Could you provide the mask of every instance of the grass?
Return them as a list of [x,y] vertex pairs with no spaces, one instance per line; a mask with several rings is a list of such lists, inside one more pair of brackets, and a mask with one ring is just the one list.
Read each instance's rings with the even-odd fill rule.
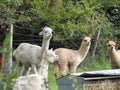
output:
[[50,65],[49,68],[48,77],[49,89],[50,90],[58,90],[58,88],[56,82],[55,75],[54,77],[53,65]]
[[[105,57],[99,58],[91,58],[89,55],[84,61],[77,69],[77,73],[88,71],[102,70],[111,69],[110,67],[110,63],[108,58],[103,58]],[[17,78],[17,73],[13,72],[9,77],[5,77],[7,76],[3,75],[0,82],[0,90],[13,90],[11,89],[12,85],[9,84],[11,84],[13,79]],[[49,67],[48,78],[49,90],[58,90],[58,85],[57,87],[56,81],[53,70],[53,65],[50,65]],[[2,86],[9,86],[5,89],[2,88],[5,88]],[[13,66],[13,71],[14,71],[15,66]],[[2,84],[1,82],[2,80]]]

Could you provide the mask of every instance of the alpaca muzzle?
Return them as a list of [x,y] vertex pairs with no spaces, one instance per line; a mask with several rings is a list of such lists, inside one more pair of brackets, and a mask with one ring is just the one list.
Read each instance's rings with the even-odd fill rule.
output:
[[87,42],[87,46],[88,46],[92,43],[89,42]]

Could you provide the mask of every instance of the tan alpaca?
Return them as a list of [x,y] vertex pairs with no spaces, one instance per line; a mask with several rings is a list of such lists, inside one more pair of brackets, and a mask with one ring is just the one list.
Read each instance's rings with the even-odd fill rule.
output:
[[61,75],[64,76],[65,76],[67,71],[68,66],[69,67],[70,73],[75,73],[76,71],[76,69],[81,62],[83,61],[87,54],[89,50],[91,42],[91,38],[89,37],[84,37],[82,41],[82,43],[79,49],[77,50],[68,49],[64,48],[59,48],[53,51],[59,56],[60,59],[58,61],[54,62],[54,73],[56,78],[60,77],[59,76],[59,69],[60,67]]
[[120,68],[120,50],[116,50],[115,48],[116,44],[114,41],[108,41],[107,43],[107,47],[109,52],[111,61],[111,65],[112,69],[116,69]]

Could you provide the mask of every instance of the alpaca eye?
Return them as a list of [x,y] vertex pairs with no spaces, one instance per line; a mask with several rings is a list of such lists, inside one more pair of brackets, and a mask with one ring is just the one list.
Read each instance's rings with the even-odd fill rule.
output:
[[84,40],[84,42],[87,42],[87,40]]
[[47,33],[47,31],[44,32]]
[[111,45],[108,45],[109,48]]

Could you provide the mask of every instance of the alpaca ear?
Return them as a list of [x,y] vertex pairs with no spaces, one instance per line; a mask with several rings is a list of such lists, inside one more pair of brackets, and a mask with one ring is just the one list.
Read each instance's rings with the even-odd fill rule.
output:
[[82,38],[87,37],[85,36],[87,35],[83,34]]
[[39,35],[43,35],[44,28],[43,27],[41,32],[39,32]]
[[105,41],[108,43],[109,41],[110,40]]
[[117,41],[115,37],[114,40],[115,44]]
[[38,35],[43,35],[43,31],[42,31],[38,33],[40,34]]
[[110,40],[114,42],[116,43],[116,41],[117,43],[116,38]]
[[49,49],[52,51],[53,51],[53,48]]
[[116,39],[115,37],[114,39],[115,45],[119,44]]
[[92,34],[89,34],[89,37],[92,38]]
[[108,45],[109,40],[107,38],[106,45]]

